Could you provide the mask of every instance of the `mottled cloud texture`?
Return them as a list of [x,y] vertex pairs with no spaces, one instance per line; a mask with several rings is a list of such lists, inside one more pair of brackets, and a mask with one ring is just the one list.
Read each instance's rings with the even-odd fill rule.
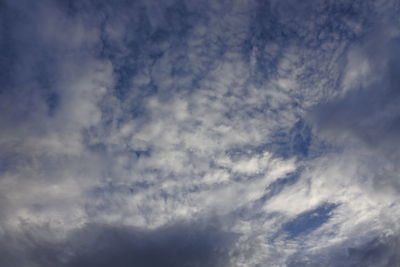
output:
[[400,1],[394,0],[219,1],[172,0],[106,1],[4,0],[0,5],[0,265],[6,267],[171,266],[175,267],[214,266],[362,266],[385,267],[400,266],[400,65]]

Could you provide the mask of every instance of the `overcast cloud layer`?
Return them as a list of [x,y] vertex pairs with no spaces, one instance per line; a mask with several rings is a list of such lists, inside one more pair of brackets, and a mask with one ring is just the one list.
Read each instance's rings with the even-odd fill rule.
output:
[[55,1],[4,0],[0,7],[0,267],[67,267],[238,266],[356,266],[391,267],[400,266],[400,9],[399,0],[313,0],[229,1],[221,0]]

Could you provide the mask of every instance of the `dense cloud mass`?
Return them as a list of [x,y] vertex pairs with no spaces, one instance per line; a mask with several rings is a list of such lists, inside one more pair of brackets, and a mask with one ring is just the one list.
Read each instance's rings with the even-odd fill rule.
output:
[[400,1],[394,0],[223,1],[168,0],[108,1],[4,0],[0,5],[0,265],[5,267],[180,266],[362,266],[385,267],[400,266],[400,197]]
[[[18,239],[7,245],[3,244],[0,248],[2,255],[0,262],[3,266],[61,266],[88,267],[113,266],[117,267],[136,266],[230,266],[234,256],[234,243],[237,238],[236,234],[222,232],[215,223],[205,227],[197,223],[189,225],[181,222],[175,225],[162,227],[154,231],[124,226],[113,225],[115,226],[90,224],[71,232],[66,240],[59,241],[49,240],[49,229],[43,228],[36,228],[24,229],[24,233],[20,235]],[[16,251],[21,250],[25,253],[21,255]]]

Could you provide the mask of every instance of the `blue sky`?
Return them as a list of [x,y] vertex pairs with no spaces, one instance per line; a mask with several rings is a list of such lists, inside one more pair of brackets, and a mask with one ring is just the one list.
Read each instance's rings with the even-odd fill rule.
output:
[[187,0],[89,1],[51,1],[5,0],[0,5],[0,253],[0,265],[8,267],[65,266],[84,267],[97,266],[242,266],[400,266],[400,205],[400,149],[400,55],[399,0],[357,1],[340,0],[202,1]]

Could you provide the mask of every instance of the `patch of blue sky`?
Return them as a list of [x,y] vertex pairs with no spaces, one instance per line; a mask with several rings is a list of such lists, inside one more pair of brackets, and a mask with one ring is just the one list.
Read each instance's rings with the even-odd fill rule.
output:
[[277,180],[272,183],[266,188],[266,192],[262,198],[263,203],[272,197],[278,194],[286,187],[292,185],[298,181],[302,172],[302,168],[299,168],[297,171],[289,174],[285,177],[277,179]]
[[268,200],[277,195],[285,188],[294,184],[299,180],[302,172],[302,168],[300,168],[296,171],[288,174],[284,177],[278,179],[270,184],[265,188],[265,192],[263,196],[249,205],[237,210],[233,212],[232,216],[241,218],[241,219],[250,221],[262,218],[271,218],[279,214],[270,213],[266,213],[262,209],[262,207]]
[[331,218],[333,210],[338,207],[338,204],[332,203],[325,203],[314,209],[305,212],[299,215],[292,220],[284,224],[282,228],[283,231],[287,232],[289,239],[293,239],[301,235],[305,235],[315,230],[321,226],[325,223]]

